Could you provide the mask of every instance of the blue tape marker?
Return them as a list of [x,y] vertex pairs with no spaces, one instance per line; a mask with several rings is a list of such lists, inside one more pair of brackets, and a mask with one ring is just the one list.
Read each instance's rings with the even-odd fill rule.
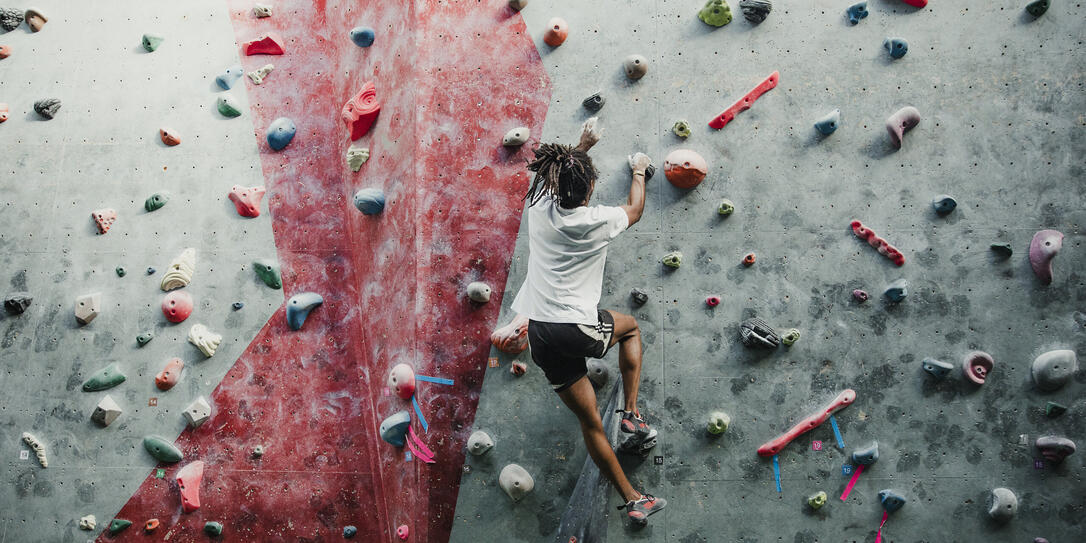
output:
[[776,486],[778,493],[782,492],[780,474],[778,455],[773,455],[773,467]]
[[836,420],[832,414],[829,418],[838,447],[842,449],[846,446],[845,445],[841,434]]
[[405,451],[405,460],[406,462],[410,462],[412,460],[412,456],[410,452],[409,451]]
[[423,375],[416,375],[416,380],[433,383],[447,385],[453,385],[455,380],[442,378],[425,376]]
[[424,431],[428,431],[428,423],[421,411],[420,407],[415,396],[412,396],[412,401],[415,412],[418,418],[422,425]]

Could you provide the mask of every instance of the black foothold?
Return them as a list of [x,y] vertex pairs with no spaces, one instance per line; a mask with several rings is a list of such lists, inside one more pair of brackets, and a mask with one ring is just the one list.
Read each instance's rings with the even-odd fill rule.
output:
[[29,293],[19,292],[11,295],[4,300],[4,306],[6,311],[12,314],[22,314],[32,302],[33,298]]
[[234,310],[239,310],[243,308],[244,307],[244,303],[240,301],[236,302],[235,301],[232,305]]
[[156,271],[154,267],[148,267],[146,271],[146,272],[148,275],[152,275],[157,272]]
[[640,288],[635,288],[631,290],[631,297],[633,301],[636,305],[642,305],[646,303],[648,299],[648,293],[644,290]]
[[586,98],[582,102],[582,106],[586,109],[592,112],[598,112],[605,105],[606,99],[602,96],[600,92],[598,92]]

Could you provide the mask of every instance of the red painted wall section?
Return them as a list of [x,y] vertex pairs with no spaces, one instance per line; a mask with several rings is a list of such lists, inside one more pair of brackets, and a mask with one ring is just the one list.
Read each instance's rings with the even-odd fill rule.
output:
[[[230,541],[340,541],[343,525],[356,525],[359,541],[393,541],[397,525],[409,525],[412,541],[444,542],[450,534],[466,440],[470,433],[489,347],[487,337],[496,324],[528,179],[524,164],[534,144],[510,152],[499,144],[505,131],[521,124],[540,134],[550,98],[549,82],[523,21],[502,0],[369,2],[278,1],[272,18],[255,19],[251,0],[227,0],[239,44],[273,30],[285,38],[285,56],[241,58],[247,72],[270,62],[276,69],[259,87],[246,80],[286,296],[313,290],[326,300],[296,333],[286,326],[284,307],[272,317],[210,396],[215,412],[206,424],[177,438],[186,460],[166,468],[166,478],[148,477],[117,516],[138,524],[113,539],[196,541],[206,520],[223,522]],[[403,451],[380,440],[377,427],[385,417],[412,405],[385,392],[386,372],[399,361],[414,365],[420,374],[456,379],[453,387],[420,382],[417,397],[430,426],[428,433],[416,420],[413,428],[436,455],[436,464],[405,460]],[[350,137],[339,116],[341,105],[369,80],[375,81],[382,111],[372,130],[355,144],[369,146],[372,158],[355,174],[344,162]],[[180,466],[197,459],[207,462],[198,512],[182,514],[174,476]],[[263,129],[281,115],[293,119],[299,131],[291,144],[279,153],[270,150]],[[366,217],[352,207],[353,193],[364,186],[384,189],[388,203],[383,214]],[[466,299],[465,286],[479,279],[496,289],[489,304],[475,305]],[[375,45],[361,49],[348,40],[349,29],[360,24],[376,28]],[[155,517],[164,524],[148,538],[138,525]],[[262,459],[251,458],[256,444],[267,449]]]

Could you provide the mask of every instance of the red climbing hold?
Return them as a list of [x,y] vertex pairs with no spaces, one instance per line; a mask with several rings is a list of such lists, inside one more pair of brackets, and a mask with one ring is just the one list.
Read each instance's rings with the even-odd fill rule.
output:
[[712,296],[707,297],[705,302],[708,307],[715,307],[720,304],[721,300],[720,296],[714,295],[710,295]]
[[169,360],[164,368],[155,378],[155,383],[157,388],[164,391],[171,389],[178,381],[184,367],[184,362],[179,358],[174,358]]
[[756,253],[749,253],[745,255],[742,262],[745,267],[749,267],[753,265],[756,261]]
[[664,169],[665,176],[673,186],[683,189],[691,189],[699,185],[704,179],[708,172],[708,166],[706,160],[695,151],[686,149],[678,149],[669,153],[665,158]]
[[258,217],[260,214],[260,202],[265,193],[265,187],[261,186],[245,188],[239,185],[234,185],[229,194],[230,200],[234,202],[239,215],[246,217]]
[[8,104],[4,103],[0,103],[0,123],[1,123],[7,120],[9,115],[9,108]]
[[923,8],[927,6],[928,0],[902,0],[905,4],[918,8]]
[[281,55],[285,52],[282,38],[277,33],[269,33],[261,37],[243,44],[243,50],[246,55],[256,55],[260,54],[275,55]]
[[901,252],[887,242],[883,238],[879,237],[870,229],[866,227],[858,220],[852,220],[850,225],[855,235],[877,249],[879,253],[885,256],[898,266],[902,266],[905,262],[905,258]]
[[343,106],[341,115],[347,127],[351,131],[351,141],[359,139],[367,133],[375,121],[380,111],[380,105],[377,100],[374,82],[366,82],[361,90]]
[[167,294],[164,298],[161,305],[162,311],[167,320],[174,323],[179,323],[184,321],[191,315],[194,306],[193,299],[190,294],[182,290],[176,290]]
[[414,370],[408,365],[401,363],[393,367],[390,372],[387,382],[388,386],[396,395],[402,399],[411,399],[414,394],[416,386]]
[[718,130],[723,128],[741,112],[749,109],[754,102],[764,93],[776,87],[779,79],[779,72],[775,71],[766,78],[766,79],[727,109],[709,122],[710,127]]
[[178,472],[176,478],[181,497],[182,508],[185,513],[190,513],[200,508],[199,488],[202,480],[205,464],[203,461],[194,461],[181,468]]
[[168,146],[175,146],[181,143],[180,137],[175,133],[171,130],[167,128],[160,128],[160,138],[163,143]]
[[116,211],[108,208],[92,211],[92,217],[96,224],[99,234],[104,234],[108,232],[115,221],[117,217]]
[[407,525],[402,525],[397,528],[397,536],[402,540],[407,540],[409,536],[409,529]]
[[789,443],[799,436],[819,426],[834,413],[846,407],[855,401],[856,397],[855,391],[851,389],[846,389],[821,410],[809,416],[796,424],[790,429],[776,438],[762,445],[757,452],[758,456],[769,457],[776,455]]

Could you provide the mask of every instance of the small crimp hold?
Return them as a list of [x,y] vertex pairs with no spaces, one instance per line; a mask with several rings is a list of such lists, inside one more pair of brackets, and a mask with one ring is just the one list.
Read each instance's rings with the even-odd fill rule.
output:
[[851,292],[853,297],[857,302],[862,303],[866,302],[869,298],[869,294],[865,291],[861,289],[855,289]]
[[160,128],[159,135],[161,140],[165,145],[170,146],[175,146],[180,144],[181,142],[180,136],[174,131],[168,128]]
[[142,37],[141,43],[144,49],[149,52],[154,52],[161,44],[164,40],[164,37],[154,34],[144,34]]
[[887,301],[893,303],[899,303],[905,299],[908,293],[907,287],[908,283],[906,279],[902,278],[893,282],[885,289],[883,294]]
[[902,266],[905,262],[905,258],[901,252],[876,234],[874,231],[866,227],[859,220],[853,220],[850,224],[853,233],[859,238],[865,241],[874,248],[881,254],[885,256],[898,266]]
[[958,205],[956,200],[949,195],[943,194],[944,195],[939,195],[933,198],[932,205],[934,210],[937,215],[944,216],[954,211]]
[[924,371],[925,371],[936,379],[944,379],[954,368],[953,364],[945,362],[929,357],[923,359],[921,364]]
[[274,69],[274,64],[269,63],[261,67],[246,74],[254,84],[258,85],[262,84],[264,80]]
[[605,105],[606,101],[605,97],[602,96],[601,92],[597,92],[582,101],[582,106],[591,112],[598,112]]
[[830,135],[838,128],[840,120],[840,109],[835,109],[815,122],[814,127],[821,135],[826,136]]
[[679,251],[674,251],[665,255],[662,259],[662,264],[670,268],[676,269],[680,267],[682,262],[682,253]]
[[756,260],[756,253],[749,253],[743,257],[742,263],[745,267],[749,267],[755,264]]
[[718,205],[718,210],[717,208],[718,215],[727,216],[733,214],[735,210],[735,205],[731,200],[727,199],[722,199]]
[[846,13],[851,24],[855,25],[859,23],[861,19],[866,18],[869,14],[866,0],[852,5],[847,8]]
[[990,250],[1000,257],[1004,259],[1010,258],[1013,254],[1013,248],[1010,243],[1002,242],[998,242],[990,244]]
[[815,510],[819,509],[826,504],[828,498],[825,491],[820,491],[817,493],[809,496],[807,502],[810,507]]

